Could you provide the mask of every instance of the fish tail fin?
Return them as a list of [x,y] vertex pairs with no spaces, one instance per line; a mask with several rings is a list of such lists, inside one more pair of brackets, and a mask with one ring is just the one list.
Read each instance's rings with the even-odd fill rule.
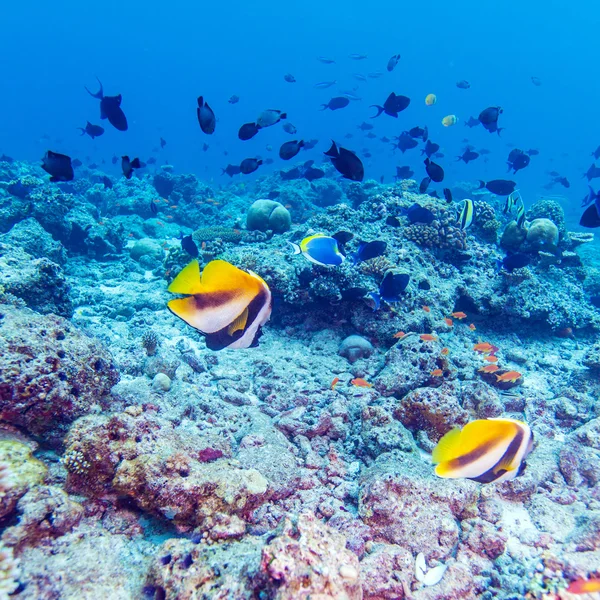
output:
[[479,181],[479,185],[477,189],[480,189],[485,188],[486,182],[482,180],[477,180]]
[[140,168],[141,166],[141,164],[139,158],[135,158],[130,162],[130,166],[133,168]]
[[300,148],[304,147],[305,143],[303,140],[300,140],[298,143],[298,147]]
[[296,255],[301,254],[301,249],[299,245],[291,242],[288,242],[288,243],[293,249],[293,254]]
[[322,104],[321,107],[323,107],[319,110],[323,111],[327,109],[328,108],[328,104]]
[[377,105],[370,105],[369,108],[373,107],[377,109],[377,114],[370,118],[376,118],[380,116],[384,110],[385,109],[381,106]]
[[96,79],[97,79],[100,86],[100,90],[96,93],[92,93],[85,85],[84,87],[89,94],[93,97],[98,99],[102,99],[104,97],[103,94],[103,88],[102,84],[97,76],[96,75]]
[[505,129],[506,128],[497,128],[497,134],[500,138],[501,131]]
[[83,128],[78,127],[77,129],[78,129],[83,133],[79,134],[82,136],[86,134],[86,130]]
[[335,142],[332,139],[332,145],[330,149],[326,152],[324,152],[325,155],[330,157],[337,158],[339,155],[339,153]]
[[286,119],[287,117],[287,113],[281,113],[280,118],[281,119]]

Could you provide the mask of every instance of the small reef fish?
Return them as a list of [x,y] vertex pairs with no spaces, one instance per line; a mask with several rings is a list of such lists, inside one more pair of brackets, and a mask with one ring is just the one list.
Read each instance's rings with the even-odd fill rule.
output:
[[351,101],[349,99],[343,96],[339,97],[335,97],[330,99],[330,101],[326,104],[322,104],[322,108],[319,110],[324,110],[328,109],[332,111],[338,110],[347,107]]
[[589,594],[593,593],[600,592],[600,578],[592,578],[587,580],[583,579],[576,580],[570,583],[566,591],[572,594]]
[[400,54],[395,54],[388,60],[387,67],[386,67],[388,72],[392,72],[397,65],[400,60],[401,56]]
[[105,130],[101,126],[92,124],[88,121],[86,124],[85,128],[77,128],[82,132],[81,134],[82,136],[86,134],[90,136],[93,139],[102,135]]
[[382,106],[378,105],[371,105],[369,108],[373,107],[377,109],[377,114],[370,118],[377,118],[383,113],[395,118],[397,118],[399,113],[406,109],[410,103],[410,98],[401,95],[397,95],[392,91]]
[[65,182],[73,180],[74,176],[74,171],[72,166],[71,159],[69,156],[48,150],[43,157],[41,168],[49,174],[51,175],[50,180],[52,182]]
[[474,214],[474,205],[473,201],[469,199],[465,199],[457,219],[458,221],[459,228],[464,231],[470,226],[473,220]]
[[458,122],[458,117],[455,115],[448,115],[443,118],[441,122],[444,127],[450,127],[454,125]]
[[240,163],[239,167],[242,174],[249,174],[257,170],[259,166],[263,164],[262,160],[255,158],[246,158]]
[[407,334],[405,332],[401,331],[400,331],[396,333],[392,336],[396,339],[400,339],[404,338]]
[[478,369],[478,371],[485,373],[493,373],[499,370],[499,366],[495,364],[488,364],[490,365],[485,365],[485,366]]
[[449,354],[449,349],[447,347],[443,347],[441,351],[441,355],[446,356]]
[[362,162],[355,153],[342,147],[338,147],[333,141],[331,148],[324,154],[330,158],[333,165],[338,172],[345,178],[354,181],[362,181],[364,177],[364,167]]
[[490,354],[483,357],[486,362],[493,363],[497,363],[498,361],[498,357],[492,354]]
[[436,163],[430,160],[430,158],[426,158],[424,162],[426,169],[427,174],[433,182],[439,183],[443,181],[444,177],[444,171],[442,167]]
[[439,377],[443,376],[443,372],[442,369],[438,368],[436,369],[434,369],[431,373],[431,375],[435,377]]
[[457,87],[460,89],[469,89],[471,86],[469,82],[465,80],[461,80],[456,83],[456,87]]
[[516,371],[509,371],[500,375],[496,375],[497,379],[497,382],[509,382],[513,383],[522,377],[522,374]]
[[448,318],[446,318],[445,317],[444,322],[448,327],[453,327],[453,323],[452,319]]
[[474,351],[483,354],[491,354],[498,351],[498,347],[495,346],[487,342],[480,342],[475,344],[473,348]]
[[522,474],[526,466],[525,460],[533,447],[533,433],[526,423],[512,419],[500,418],[474,420],[462,428],[456,428],[444,435],[434,449],[432,455],[432,462],[437,465],[434,472],[441,478],[467,478],[482,483],[501,482],[511,480]]
[[262,278],[251,272],[246,272],[223,260],[214,260],[208,263],[201,273],[198,261],[194,259],[182,270],[168,287],[169,292],[187,296],[169,301],[167,305],[171,312],[204,335],[207,347],[211,350],[248,348],[257,346],[262,327],[270,318],[272,307],[272,299],[269,287]]
[[92,93],[86,86],[85,88],[88,93],[93,97],[100,100],[100,119],[107,119],[118,131],[125,131],[128,129],[128,125],[126,117],[121,107],[122,98],[121,94],[114,96],[105,96],[103,93],[103,86],[99,79],[97,78],[100,88],[97,93]]
[[420,337],[421,340],[426,342],[437,341],[438,337],[432,334],[421,334]]
[[423,306],[422,307],[423,311],[427,313],[430,313],[431,311],[430,307],[425,305]]
[[428,106],[432,106],[437,102],[437,98],[435,94],[431,93],[425,97],[425,104]]
[[405,290],[410,280],[410,276],[407,274],[395,272],[392,268],[385,273],[378,292],[372,292],[368,294],[374,304],[374,310],[378,310],[381,304],[381,300],[390,303],[398,302]]
[[279,151],[279,155],[282,160],[289,160],[293,158],[298,154],[300,150],[304,145],[304,140],[296,141],[298,140],[294,140],[283,143]]
[[142,167],[140,160],[137,158],[130,160],[129,156],[123,155],[121,161],[121,166],[123,174],[127,179],[131,179],[134,169],[138,169]]
[[472,323],[468,326],[471,331],[475,331],[476,330],[476,326]]
[[275,109],[268,109],[260,113],[256,121],[256,125],[260,128],[265,128],[274,125],[280,121],[287,118],[287,114],[279,110]]
[[467,314],[461,311],[457,311],[452,313],[451,314],[452,317],[460,320],[466,318],[467,316]]
[[365,387],[369,388],[374,386],[373,385],[362,378],[356,378],[351,380],[351,384],[357,387]]
[[254,137],[258,132],[260,128],[256,123],[252,122],[250,123],[246,123],[241,126],[238,132],[238,138],[243,141],[246,141]]
[[294,250],[294,254],[302,254],[308,261],[321,266],[339,266],[344,262],[345,257],[340,251],[338,241],[333,237],[327,236],[323,234],[316,234],[303,239],[299,244],[290,243]]
[[335,390],[336,385],[339,383],[340,379],[337,377],[335,377],[332,381],[330,386],[331,388],[331,390]]
[[376,240],[369,242],[359,242],[358,250],[349,256],[350,259],[353,264],[357,264],[361,262],[373,259],[383,255],[387,248],[387,243],[384,241]]

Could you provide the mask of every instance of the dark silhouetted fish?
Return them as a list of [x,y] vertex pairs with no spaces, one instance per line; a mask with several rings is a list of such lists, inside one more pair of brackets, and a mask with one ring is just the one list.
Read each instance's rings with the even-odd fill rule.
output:
[[350,101],[348,98],[342,96],[338,97],[334,97],[326,104],[322,104],[321,110],[329,109],[333,111],[341,109],[349,105]]
[[443,191],[444,197],[448,203],[452,203],[453,199],[452,193],[450,189],[448,188],[444,188]]
[[92,124],[88,121],[85,128],[77,128],[82,132],[81,134],[82,136],[86,134],[90,136],[93,139],[102,135],[105,130],[101,126]]
[[155,157],[150,157],[147,161],[146,160],[147,164],[156,164],[157,160]]
[[471,116],[470,118],[465,121],[464,120],[464,125],[469,127],[471,128],[479,125],[480,123],[479,119],[475,118]]
[[303,148],[305,150],[310,150],[314,148],[318,143],[318,140],[316,139],[310,139],[312,140],[305,141]]
[[298,166],[293,168],[286,171],[280,171],[280,176],[283,181],[289,181],[299,179],[302,177],[302,170]]
[[197,110],[197,117],[202,131],[206,134],[210,134],[214,133],[216,125],[216,119],[213,111],[208,104],[204,100],[202,95],[197,98],[198,107]]
[[72,166],[75,168],[81,167],[83,165],[82,161],[76,158],[72,160]]
[[284,75],[284,80],[289,83],[295,83],[296,81],[295,77],[291,74],[287,73],[289,74]]
[[539,150],[535,149],[530,149],[526,151],[526,154],[529,156],[535,156],[540,154]]
[[118,158],[115,154],[111,159],[111,163],[114,165],[118,162]]
[[591,203],[596,201],[600,196],[600,192],[596,193],[591,186],[588,186],[589,190],[588,194],[582,201],[582,202],[581,206],[584,207],[589,206]]
[[429,159],[433,155],[438,151],[440,147],[438,143],[434,143],[430,140],[427,140],[426,144],[424,148],[421,152],[422,156],[424,153]]
[[342,176],[353,181],[362,181],[364,177],[364,167],[361,161],[356,154],[344,148],[337,146],[335,142],[333,142],[331,147],[327,152],[323,153],[330,158],[333,165]]
[[400,54],[396,54],[391,57],[388,61],[387,66],[387,70],[388,72],[392,72],[397,65],[401,57]]
[[304,178],[311,182],[315,180],[323,178],[325,176],[325,172],[321,169],[310,166],[304,170]]
[[357,250],[348,257],[353,264],[357,264],[360,262],[366,261],[380,256],[384,254],[387,248],[387,243],[384,241],[377,240],[375,241],[367,242],[361,241]]
[[501,107],[488,107],[481,112],[479,116],[479,121],[488,132],[492,133],[497,132],[499,136],[501,129],[503,128],[498,128],[498,119],[500,114],[502,114],[503,110]]
[[369,107],[375,107],[378,112],[372,118],[378,117],[383,113],[384,113],[397,119],[399,113],[406,109],[410,105],[410,100],[407,96],[397,95],[393,91],[386,100],[383,106],[376,105],[372,105]]
[[466,149],[461,156],[457,157],[457,161],[463,160],[467,165],[470,161],[476,160],[479,156],[478,153],[470,149]]
[[165,147],[167,143],[161,136],[160,138],[160,145],[161,149]]
[[426,126],[423,128],[417,126],[415,127],[414,127],[408,131],[409,135],[414,138],[419,138],[426,142],[428,138],[428,129]]
[[465,80],[461,80],[456,83],[456,87],[460,89],[468,89],[471,87],[469,82]]
[[407,274],[400,273],[390,270],[385,273],[377,293],[370,293],[369,295],[374,304],[374,310],[378,310],[380,307],[381,300],[390,303],[398,302],[409,283],[411,277]]
[[595,178],[596,178],[600,177],[600,168],[599,168],[595,166],[597,165],[593,164],[588,168],[588,170],[583,176],[583,177],[587,177],[588,182]]
[[570,183],[566,177],[556,177],[553,181],[553,183],[559,183],[564,186],[562,187],[569,188],[570,188]]
[[287,122],[283,124],[282,129],[287,133],[293,135],[297,133],[297,129],[292,123],[288,122]]
[[246,123],[241,126],[238,132],[238,138],[244,141],[248,140],[254,137],[258,133],[259,129],[256,123]]
[[234,175],[240,174],[241,172],[240,166],[236,165],[232,165],[230,164],[225,168],[220,170],[222,171],[221,175],[226,174],[230,176],[231,178]]
[[150,210],[152,214],[156,216],[158,213],[158,209],[157,204],[153,201],[151,201],[150,204]]
[[405,151],[417,147],[418,142],[406,131],[396,138],[396,142],[394,143],[394,147],[400,149],[403,154]]
[[522,169],[527,167],[530,162],[530,157],[519,149],[515,149],[510,152],[507,161],[508,169],[509,173],[513,169],[513,174]]
[[424,224],[429,225],[435,220],[435,216],[433,212],[417,203],[413,203],[408,209],[403,209],[402,212],[408,219],[412,224]]
[[584,212],[580,220],[580,225],[587,228],[596,228],[600,227],[600,199],[597,197],[594,201]]
[[482,189],[484,188],[494,194],[502,196],[506,196],[510,194],[514,191],[516,187],[516,183],[514,181],[506,180],[494,180],[486,182],[480,180],[478,189]]
[[357,128],[363,131],[368,131],[374,129],[374,126],[365,122],[364,121],[361,125],[357,126]]
[[93,97],[100,100],[100,119],[107,119],[118,131],[126,131],[128,127],[126,116],[121,108],[122,97],[121,94],[114,96],[104,96],[102,84],[98,78],[97,79],[101,89],[96,93],[93,93],[85,86],[86,91]]
[[426,158],[424,162],[426,169],[426,171],[431,180],[437,183],[443,181],[444,177],[444,171],[442,167],[436,163],[432,162],[429,158]]
[[499,270],[503,268],[507,271],[512,273],[514,269],[522,268],[530,264],[531,260],[530,256],[526,254],[522,253],[510,253],[502,260],[497,262]]
[[231,104],[235,104],[239,102],[239,96],[234,94],[234,95],[231,96],[228,101]]
[[600,146],[598,146],[596,150],[591,153],[592,157],[593,155],[596,161],[597,160],[600,158]]
[[281,159],[285,160],[289,160],[293,158],[297,155],[304,144],[303,140],[298,141],[296,140],[286,142],[280,147],[279,151],[279,155]]
[[542,85],[541,79],[535,76],[532,76],[531,79],[532,83],[536,86],[538,87]]
[[425,194],[431,181],[431,177],[424,177],[420,183],[419,188],[419,193],[424,194]]
[[142,165],[137,157],[131,161],[127,155],[123,155],[121,159],[121,166],[123,174],[127,179],[131,179],[134,169],[142,168]]
[[255,158],[245,158],[240,164],[240,172],[243,174],[250,174],[258,169],[258,168],[263,162],[262,160]]
[[65,182],[73,180],[74,174],[70,156],[53,152],[48,149],[42,160],[42,169],[51,175],[50,180],[52,182]]
[[191,235],[184,236],[180,234],[181,246],[184,251],[188,254],[194,258],[196,258],[199,256],[199,252],[198,248]]
[[414,175],[414,171],[408,166],[403,166],[401,167],[396,167],[396,174],[395,178],[398,179],[408,179]]

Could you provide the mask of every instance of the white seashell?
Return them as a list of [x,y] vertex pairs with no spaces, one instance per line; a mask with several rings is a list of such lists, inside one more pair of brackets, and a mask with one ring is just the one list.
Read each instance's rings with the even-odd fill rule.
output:
[[415,576],[418,581],[423,582],[427,568],[424,555],[423,553],[419,553],[416,558],[415,565]]
[[425,586],[431,586],[435,585],[440,582],[444,575],[447,569],[447,565],[438,565],[427,572],[422,580],[422,581]]

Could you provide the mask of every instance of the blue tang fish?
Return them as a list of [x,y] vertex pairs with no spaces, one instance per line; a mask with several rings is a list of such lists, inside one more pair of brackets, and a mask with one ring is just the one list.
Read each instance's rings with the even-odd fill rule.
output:
[[289,242],[294,249],[294,254],[301,254],[309,261],[322,266],[339,266],[344,262],[345,256],[341,253],[338,245],[338,241],[334,238],[323,234],[316,234],[305,238],[301,241],[299,245]]

